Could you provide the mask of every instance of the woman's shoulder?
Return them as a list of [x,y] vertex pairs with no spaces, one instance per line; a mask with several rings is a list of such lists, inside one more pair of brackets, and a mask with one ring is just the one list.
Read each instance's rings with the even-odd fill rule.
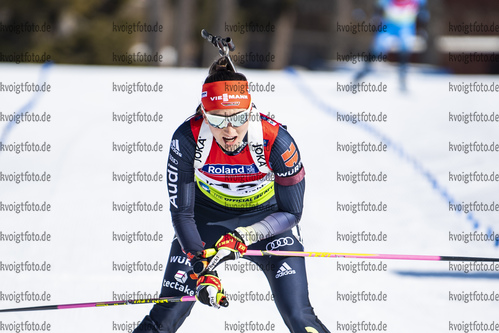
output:
[[174,136],[174,137],[178,139],[179,137],[186,138],[184,139],[190,138],[194,139],[198,135],[195,133],[199,133],[199,130],[201,126],[202,120],[203,119],[202,115],[193,115],[185,120],[182,124],[179,125],[175,131]]

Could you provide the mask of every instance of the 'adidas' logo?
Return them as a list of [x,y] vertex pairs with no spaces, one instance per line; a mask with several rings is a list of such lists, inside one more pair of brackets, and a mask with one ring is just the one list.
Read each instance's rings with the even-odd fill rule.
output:
[[175,139],[171,141],[171,148],[174,153],[181,157],[182,157],[182,155],[180,151],[179,144],[179,140],[177,139]]
[[275,277],[277,279],[282,277],[286,275],[295,274],[296,274],[296,271],[289,266],[286,262],[284,262],[279,269]]

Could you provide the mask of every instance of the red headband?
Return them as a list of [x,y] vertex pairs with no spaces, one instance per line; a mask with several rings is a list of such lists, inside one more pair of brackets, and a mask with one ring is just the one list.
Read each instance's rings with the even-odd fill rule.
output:
[[249,94],[247,81],[218,81],[215,82],[203,84],[202,91],[201,101],[205,111],[208,111],[222,109],[246,109],[250,107],[251,103],[251,95]]

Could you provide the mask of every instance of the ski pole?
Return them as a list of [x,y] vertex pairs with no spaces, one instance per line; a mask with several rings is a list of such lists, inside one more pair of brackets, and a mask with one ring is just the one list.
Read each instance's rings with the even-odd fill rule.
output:
[[[309,251],[276,251],[254,250],[247,250],[244,256],[278,256],[301,257],[333,258],[353,258],[376,259],[410,260],[433,261],[476,261],[499,262],[499,258],[478,257],[456,256],[419,255],[382,254],[352,253],[319,252]],[[204,249],[205,257],[217,256],[217,252],[215,248]]]
[[[376,259],[414,260],[439,261],[476,261],[499,262],[499,258],[481,257],[453,256],[422,255],[411,255],[389,254],[377,254],[355,253],[345,253],[323,252],[297,251],[274,251],[252,250],[247,250],[244,256],[281,256],[302,257],[335,258],[353,258]],[[207,249],[211,252],[212,249]]]
[[0,309],[0,312],[14,312],[29,311],[48,310],[67,309],[108,306],[125,305],[157,303],[187,302],[196,301],[196,296],[179,296],[177,297],[166,297],[150,299],[125,300],[121,301],[108,301],[102,302],[82,303],[55,305],[40,306],[20,308],[4,309]]

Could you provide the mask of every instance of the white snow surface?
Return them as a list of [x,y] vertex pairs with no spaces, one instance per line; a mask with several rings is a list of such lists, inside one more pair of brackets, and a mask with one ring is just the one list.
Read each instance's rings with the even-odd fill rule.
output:
[[[28,112],[38,114],[48,113],[53,117],[49,123],[23,123],[13,126],[3,143],[46,142],[53,146],[50,153],[16,153],[0,151],[0,171],[7,174],[26,171],[51,173],[52,179],[47,183],[26,183],[0,182],[0,201],[4,203],[31,201],[52,204],[51,212],[0,212],[0,231],[5,234],[29,231],[51,233],[51,242],[0,242],[0,261],[6,264],[25,262],[50,263],[50,272],[22,272],[0,271],[1,291],[4,295],[25,292],[50,293],[50,301],[15,302],[0,298],[0,308],[22,307],[113,300],[113,293],[140,292],[154,294],[161,289],[163,270],[131,273],[113,271],[113,263],[141,262],[166,264],[173,234],[165,182],[129,183],[112,181],[112,173],[140,171],[165,173],[171,136],[177,127],[193,112],[200,101],[201,85],[207,74],[207,69],[174,69],[53,65],[47,69],[46,81],[53,91],[40,95]],[[449,113],[474,112],[497,113],[497,93],[450,93],[449,83],[476,82],[499,83],[498,76],[470,76],[432,75],[415,72],[408,77],[408,93],[399,92],[396,72],[382,72],[368,76],[366,82],[388,84],[387,93],[350,93],[337,91],[337,84],[349,84],[353,75],[349,72],[268,71],[242,70],[250,82],[275,85],[275,92],[253,92],[253,100],[261,113],[274,115],[276,120],[287,125],[299,148],[306,171],[306,190],[303,216],[300,223],[307,251],[499,257],[499,249],[491,242],[450,242],[448,233],[487,232],[496,228],[498,212],[472,212],[478,224],[476,229],[465,213],[450,212],[448,199],[441,194],[443,190],[457,202],[499,203],[497,182],[450,182],[449,172],[498,172],[498,152],[449,152],[449,143],[475,142],[499,143],[498,123],[449,123]],[[363,261],[378,264],[380,259],[306,258],[310,301],[319,318],[332,331],[347,331],[342,324],[363,322],[386,323],[388,332],[448,332],[451,324],[475,322],[498,323],[498,301],[449,301],[449,293],[499,293],[497,272],[452,272],[448,262],[381,260],[388,267],[386,272],[341,272],[336,265]],[[52,332],[103,332],[130,331],[150,311],[151,305],[122,306],[0,314],[0,326],[25,322],[50,323]],[[272,323],[274,332],[287,332],[274,303],[269,301],[233,301],[228,308],[215,310],[198,303],[178,332],[252,332],[251,325],[234,330],[232,324]],[[387,114],[387,123],[367,123],[391,141],[387,152],[360,152],[356,154],[337,151],[337,143],[384,141],[358,124],[338,121],[332,109],[346,114],[364,112]],[[234,272],[222,266],[219,273],[227,293],[269,292],[269,286],[260,271]],[[40,65],[0,65],[0,81],[4,84],[39,81]],[[33,94],[0,92],[0,112],[8,115],[18,111],[33,98]],[[163,144],[161,153],[125,153],[112,151],[112,144],[138,141]],[[135,213],[113,212],[111,204],[140,201],[164,204],[162,212]],[[163,84],[163,93],[124,93],[112,91],[112,84],[139,82]],[[388,182],[356,183],[337,181],[337,173],[351,172],[387,173]],[[113,122],[112,113],[139,112],[164,115],[160,123],[133,123]],[[112,234],[139,231],[164,234],[162,242],[113,242]],[[388,212],[337,212],[337,203],[351,202],[387,203]],[[388,242],[347,242],[338,240],[337,233],[385,232]],[[386,301],[339,301],[338,293],[386,293]],[[4,120],[0,125],[0,134],[8,127]],[[438,182],[437,188],[428,179],[428,174]],[[418,275],[402,275],[397,272],[422,273]],[[403,156],[394,147],[403,148]]]

